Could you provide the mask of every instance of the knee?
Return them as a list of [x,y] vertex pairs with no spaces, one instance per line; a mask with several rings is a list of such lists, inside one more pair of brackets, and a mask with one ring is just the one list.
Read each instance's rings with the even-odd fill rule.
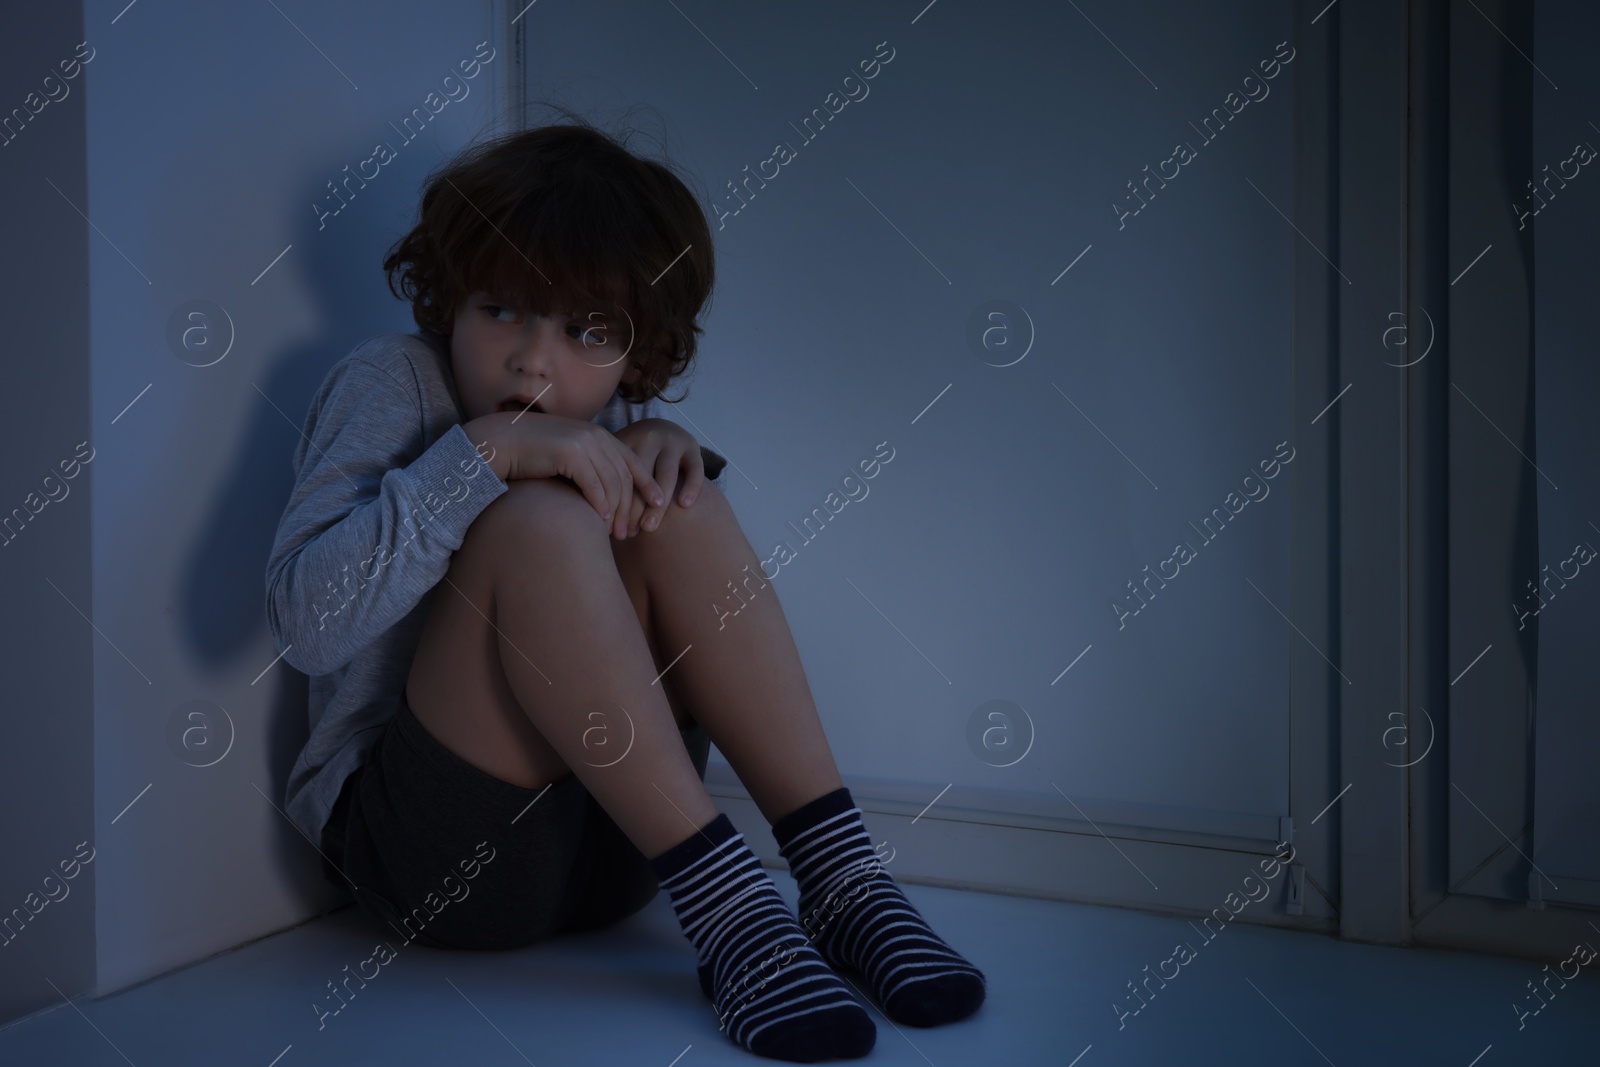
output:
[[524,548],[531,540],[569,543],[575,539],[605,540],[610,527],[577,487],[562,479],[542,478],[511,480],[507,490],[488,505],[470,527],[462,548],[468,549],[467,541],[503,545],[508,538]]

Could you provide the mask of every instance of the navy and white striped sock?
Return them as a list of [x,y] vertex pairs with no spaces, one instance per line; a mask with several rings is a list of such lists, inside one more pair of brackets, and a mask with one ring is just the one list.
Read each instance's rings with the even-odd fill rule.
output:
[[876,1029],[869,1015],[808,940],[771,879],[724,813],[650,863],[662,887],[667,890],[683,931],[697,951],[699,976],[731,1041],[759,1055],[796,1062],[864,1056],[875,1044]]
[[899,1023],[926,1027],[956,1021],[974,1013],[986,996],[983,974],[935,934],[879,861],[847,788],[840,788],[779,819],[771,829],[800,888],[799,911],[801,924],[830,964],[860,970],[887,1016]]

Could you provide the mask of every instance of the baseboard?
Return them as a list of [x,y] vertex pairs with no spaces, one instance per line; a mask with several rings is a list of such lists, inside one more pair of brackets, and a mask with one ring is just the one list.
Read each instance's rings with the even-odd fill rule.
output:
[[[1271,881],[1262,876],[1260,862],[1274,855],[1275,843],[1223,835],[1192,834],[1211,843],[1177,840],[1157,829],[1100,825],[1097,831],[1085,821],[1010,814],[1003,816],[950,803],[953,789],[924,813],[927,803],[879,796],[855,779],[848,783],[873,840],[893,848],[890,871],[902,882],[1138,909],[1185,916],[1227,915],[1245,922],[1336,933],[1336,911],[1306,879],[1303,914],[1290,916],[1286,908],[1288,878],[1283,867]],[[709,765],[706,786],[766,866],[786,870],[764,817],[725,763]],[[1260,898],[1263,884],[1271,891],[1261,900],[1242,903],[1251,893]]]

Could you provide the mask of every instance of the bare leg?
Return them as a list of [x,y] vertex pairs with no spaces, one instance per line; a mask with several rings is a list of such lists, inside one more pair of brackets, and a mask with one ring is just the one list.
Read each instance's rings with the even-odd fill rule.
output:
[[[689,509],[670,503],[659,527],[617,550],[620,574],[645,573],[652,629],[668,662],[683,653],[668,672],[693,715],[729,759],[768,820],[773,822],[841,786],[840,778],[819,723],[799,657],[774,591],[720,491],[708,485]],[[837,911],[838,886],[850,883],[848,914],[807,929],[829,962],[861,970],[888,1018],[918,1026],[937,1025],[969,1016],[985,998],[984,975],[929,928],[878,860],[864,825],[844,808],[846,798],[838,797],[830,812],[820,812],[809,827],[795,827],[778,841],[800,888],[799,913],[811,917]],[[724,602],[730,579],[741,598]],[[738,615],[723,615],[733,605]]]
[[[681,507],[673,496],[658,528],[613,545],[622,575],[644,574],[655,639],[668,663],[688,649],[666,672],[682,701],[729,761],[770,823],[843,784],[819,720],[801,662],[774,587],[762,575],[761,566],[726,497],[709,481],[689,509]],[[728,599],[731,580],[747,602],[734,617],[719,618],[718,602],[728,611],[740,602]]]
[[619,573],[606,524],[575,488],[559,480],[517,480],[474,521],[434,597],[407,683],[407,699],[418,720],[445,748],[500,779],[531,788],[574,774],[646,857],[658,856],[718,815],[681,742],[666,693],[653,681],[658,672],[632,596]]

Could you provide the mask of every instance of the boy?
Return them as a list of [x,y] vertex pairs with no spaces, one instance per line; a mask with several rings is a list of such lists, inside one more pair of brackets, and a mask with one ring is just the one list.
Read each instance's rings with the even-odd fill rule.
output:
[[[418,224],[385,257],[392,291],[411,300],[419,332],[370,339],[332,369],[313,400],[295,460],[296,480],[267,567],[268,622],[286,660],[311,676],[311,737],[290,774],[285,808],[367,912],[434,947],[508,949],[625,918],[665,886],[698,959],[699,982],[731,1039],[760,1055],[795,1061],[866,1055],[876,1039],[872,1020],[829,965],[857,969],[890,1019],[926,1027],[969,1016],[984,999],[984,976],[933,933],[880,864],[831,755],[777,596],[756,597],[730,626],[710,607],[746,565],[761,566],[714,479],[725,461],[671,422],[642,414],[691,363],[714,273],[709,229],[694,197],[674,174],[584,125],[542,127],[471,147],[427,183]],[[800,889],[800,922],[701,782],[710,740],[725,754],[769,822]]]

